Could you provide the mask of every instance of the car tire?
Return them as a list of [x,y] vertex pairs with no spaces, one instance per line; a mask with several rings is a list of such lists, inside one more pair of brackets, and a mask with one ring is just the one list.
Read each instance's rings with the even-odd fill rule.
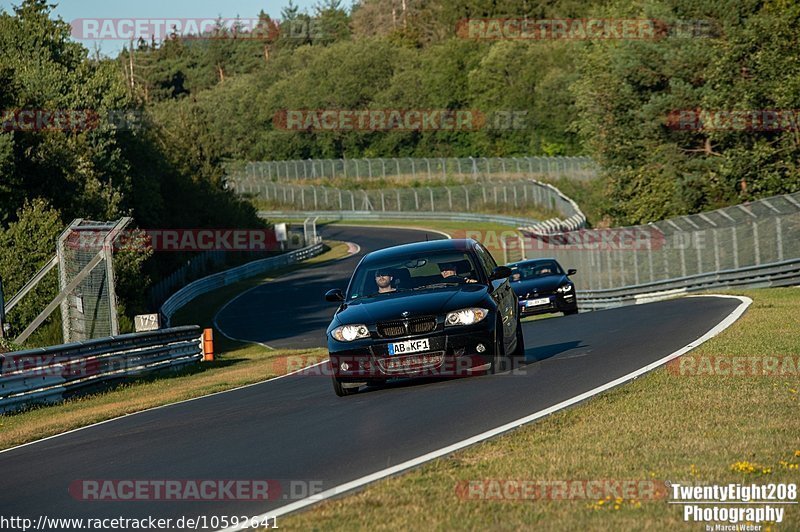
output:
[[504,367],[507,363],[507,359],[504,345],[502,324],[498,322],[496,329],[496,335],[493,357],[490,370],[489,371],[490,374],[496,374],[501,372],[506,368]]
[[580,310],[576,309],[574,310],[566,311],[563,313],[565,316],[578,314]]
[[515,349],[511,356],[513,360],[514,359],[525,359],[525,350],[524,339],[521,322],[518,318],[517,325],[516,336],[517,340],[517,344]]
[[347,388],[343,387],[341,382],[339,380],[332,376],[332,382],[335,394],[340,397],[356,394],[359,388]]

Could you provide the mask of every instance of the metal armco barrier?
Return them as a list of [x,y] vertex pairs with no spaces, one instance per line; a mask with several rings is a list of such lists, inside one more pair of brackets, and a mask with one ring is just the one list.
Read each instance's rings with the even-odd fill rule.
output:
[[547,210],[557,216],[543,222],[523,220],[524,224],[532,224],[529,230],[546,233],[575,230],[586,226],[586,217],[577,204],[553,185],[533,179],[511,181],[474,183],[454,186],[414,187],[399,187],[384,189],[349,190],[327,186],[297,185],[278,183],[256,178],[236,179],[230,176],[226,184],[238,194],[251,197],[264,203],[265,207],[280,210],[343,212],[372,211],[376,213],[406,213],[414,215],[488,212],[496,212],[496,216],[507,216],[506,206],[515,210],[528,207]]
[[781,262],[689,276],[684,278],[667,280],[606,290],[586,290],[577,292],[580,310],[594,310],[629,304],[639,304],[667,299],[694,292],[699,292],[712,289],[733,287],[762,288],[800,285],[800,258]]
[[318,255],[323,252],[323,245],[321,241],[310,246],[274,257],[251,262],[244,265],[202,278],[189,284],[171,296],[161,307],[162,323],[169,327],[173,314],[197,297],[214,290],[274,269],[285,267]]
[[258,217],[272,220],[305,218],[310,217],[317,217],[322,220],[356,221],[387,220],[409,221],[434,220],[493,223],[514,227],[535,223],[531,219],[491,214],[467,213],[433,212],[426,212],[354,211],[258,211]]
[[163,330],[128,334],[30,350],[11,352],[0,355],[0,412],[10,412],[30,403],[56,403],[84,389],[109,380],[139,375],[169,368],[175,368],[200,361],[203,356],[201,327],[196,326],[186,326]]

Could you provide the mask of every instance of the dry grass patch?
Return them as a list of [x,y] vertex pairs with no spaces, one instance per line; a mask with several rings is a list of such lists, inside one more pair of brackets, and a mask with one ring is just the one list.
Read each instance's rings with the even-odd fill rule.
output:
[[[455,490],[459,482],[490,479],[557,480],[640,480],[712,483],[800,483],[800,425],[797,421],[799,377],[796,373],[785,378],[765,377],[681,376],[662,367],[634,381],[513,432],[430,463],[404,475],[380,482],[350,496],[321,504],[308,511],[281,519],[282,529],[415,529],[421,526],[435,530],[468,529],[617,530],[678,529],[697,530],[704,525],[684,522],[680,508],[660,500],[534,500],[514,501],[464,500]],[[699,347],[692,354],[737,356],[800,355],[800,290],[791,288],[737,292],[752,297],[755,302],[741,320],[717,337]],[[800,526],[800,508],[787,506],[783,523],[770,526],[771,530],[797,530]]]

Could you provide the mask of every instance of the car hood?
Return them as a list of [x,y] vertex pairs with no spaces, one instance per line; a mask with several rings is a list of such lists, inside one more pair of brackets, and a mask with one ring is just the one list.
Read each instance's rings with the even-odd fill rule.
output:
[[548,293],[553,291],[558,287],[568,282],[566,275],[551,275],[534,279],[520,281],[511,283],[512,288],[518,296],[524,297],[529,293],[537,292],[542,293]]
[[375,297],[359,299],[345,305],[337,313],[334,321],[343,324],[363,323],[368,324],[386,320],[403,319],[403,312],[408,312],[408,317],[435,315],[440,315],[450,311],[473,306],[485,306],[488,289],[486,285],[474,284],[427,290],[402,292]]

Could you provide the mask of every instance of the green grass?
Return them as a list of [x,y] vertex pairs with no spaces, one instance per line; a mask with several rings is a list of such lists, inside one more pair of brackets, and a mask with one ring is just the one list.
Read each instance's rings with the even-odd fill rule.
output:
[[[377,483],[356,494],[317,505],[312,510],[281,519],[281,528],[327,530],[364,529],[397,530],[424,528],[435,530],[639,530],[658,529],[700,530],[701,524],[684,524],[679,506],[667,504],[666,500],[537,500],[517,501],[463,500],[455,490],[459,482],[492,479],[557,480],[665,480],[704,483],[771,483],[800,481],[800,426],[797,413],[800,379],[796,373],[785,378],[765,377],[686,377],[662,368],[581,404],[503,436],[437,460],[404,475]],[[697,355],[757,356],[778,354],[800,356],[800,290],[794,289],[736,291],[755,299],[747,313],[729,329],[692,352]],[[772,530],[797,530],[800,526],[800,508],[787,505],[784,524],[770,526]]]
[[[205,362],[174,372],[166,372],[126,382],[105,391],[71,399],[57,405],[36,407],[10,415],[0,415],[0,450],[70,430],[116,417],[257,382],[283,374],[301,361],[307,365],[327,358],[327,349],[288,350],[270,350],[262,346],[232,341],[219,334],[215,334],[215,352],[218,358],[213,362]],[[340,258],[347,255],[347,245],[337,242],[327,242],[328,251],[303,263],[229,286],[202,296],[174,316],[173,325],[192,324],[210,327],[215,314],[223,304],[242,291],[300,268]]]
[[[515,206],[507,203],[499,203],[496,205],[491,205],[484,207],[477,208],[473,207],[469,210],[470,213],[502,215],[541,221],[562,216],[555,210],[537,206],[532,204]],[[251,197],[250,200],[257,210],[272,211],[294,211],[313,210],[313,205],[308,206],[306,209],[301,209],[297,204],[288,204],[284,202],[268,200],[257,197]],[[441,213],[446,214],[451,214],[458,211],[449,212],[442,210]],[[386,210],[392,210],[388,206]]]

